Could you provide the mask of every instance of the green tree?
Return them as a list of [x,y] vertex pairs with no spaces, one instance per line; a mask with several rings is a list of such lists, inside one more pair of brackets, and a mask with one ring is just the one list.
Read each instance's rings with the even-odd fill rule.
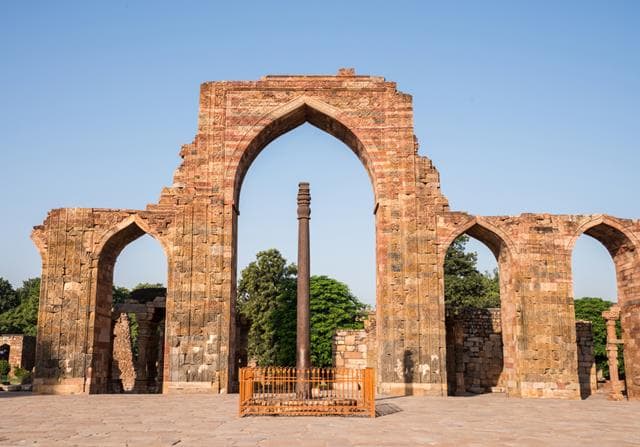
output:
[[238,287],[237,311],[250,321],[247,350],[249,357],[255,360],[259,366],[277,365],[290,366],[295,365],[296,285],[296,266],[287,262],[277,249],[271,249],[257,253],[255,261],[249,264],[242,272]]
[[[594,354],[597,368],[603,371],[604,376],[608,378],[609,372],[606,348],[606,323],[601,313],[607,310],[614,304],[612,302],[596,297],[583,297],[574,300],[575,312],[576,320],[581,320],[590,321],[592,325],[593,343]],[[622,349],[619,349],[618,365],[621,374],[625,373],[622,357]],[[617,326],[618,337],[620,337],[621,328],[618,321]]]
[[129,298],[130,294],[130,290],[126,287],[118,286],[113,285],[112,296],[112,305],[122,304],[125,300]]
[[22,286],[15,291],[19,305],[1,314],[0,315],[0,332],[9,333],[19,333],[29,335],[36,335],[40,287],[40,278],[32,278],[24,281]]
[[11,367],[7,359],[0,359],[0,382],[3,383],[8,383],[8,375],[11,370]]
[[[297,271],[296,266],[288,263],[277,250],[271,249],[257,254],[257,258],[243,270],[239,281],[237,311],[249,321],[248,344],[247,348],[248,354],[260,366],[276,365],[287,366],[295,366],[296,354],[296,277]],[[362,320],[366,307],[350,291],[347,285],[326,276],[312,276],[310,283],[310,320],[311,364],[317,367],[331,366],[332,362],[332,338],[337,328],[355,328],[362,327]]]
[[144,282],[146,283],[139,283],[134,286],[132,290],[132,291],[136,290],[145,289],[151,289],[164,288],[165,286],[161,283],[148,283]]
[[480,273],[477,268],[477,254],[473,252],[466,252],[465,247],[469,240],[469,236],[463,235],[453,241],[446,254],[444,266],[445,282],[445,305],[451,309],[455,310],[465,307],[487,308],[494,307],[500,307],[499,278],[497,269],[492,273]]
[[19,302],[17,295],[12,286],[6,279],[0,277],[0,314],[5,312],[17,306]]
[[[361,302],[351,292],[346,284],[325,276],[312,276],[310,280],[310,328],[311,350],[311,364],[316,367],[327,367],[332,365],[332,342],[333,336],[337,328],[352,329],[358,329],[363,327],[362,320],[367,309],[366,305]],[[293,338],[295,344],[295,327]]]

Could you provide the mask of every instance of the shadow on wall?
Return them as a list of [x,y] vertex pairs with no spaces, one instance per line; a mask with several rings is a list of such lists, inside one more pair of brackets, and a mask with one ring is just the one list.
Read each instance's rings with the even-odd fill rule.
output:
[[577,320],[576,323],[576,336],[578,363],[578,375],[580,387],[580,394],[582,399],[586,399],[592,394],[596,392],[597,386],[596,368],[594,352],[592,328],[592,322]]
[[405,384],[405,395],[413,395],[413,375],[414,367],[413,352],[410,350],[405,350],[403,358],[403,376]]

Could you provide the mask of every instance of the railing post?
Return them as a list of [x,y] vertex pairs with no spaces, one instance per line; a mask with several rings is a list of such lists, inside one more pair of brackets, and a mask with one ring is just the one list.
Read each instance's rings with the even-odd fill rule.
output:
[[374,372],[373,368],[365,368],[364,373],[364,382],[363,386],[365,398],[365,406],[368,406],[369,413],[370,417],[375,417],[375,381]]
[[239,371],[239,402],[238,413],[239,417],[242,417],[243,402],[244,396],[244,388],[245,384],[244,375],[244,368],[240,368]]

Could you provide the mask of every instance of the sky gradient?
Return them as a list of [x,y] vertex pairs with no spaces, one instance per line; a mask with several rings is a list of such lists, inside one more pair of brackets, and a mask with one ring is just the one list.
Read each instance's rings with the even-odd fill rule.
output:
[[[640,2],[528,2],[318,2],[302,6],[301,2],[114,2],[3,2],[0,6],[0,141],[3,218],[0,224],[0,275],[16,285],[40,272],[40,259],[28,236],[32,226],[41,223],[49,209],[57,207],[142,208],[158,199],[161,188],[171,183],[180,145],[191,141],[196,131],[199,84],[210,80],[254,80],[266,74],[335,74],[340,67],[355,67],[357,73],[384,76],[414,98],[415,129],[422,155],[428,156],[440,171],[443,191],[454,209],[481,215],[502,215],[535,212],[588,214],[607,213],[621,217],[640,218],[637,171],[640,164]],[[364,169],[344,144],[306,124],[271,143],[255,161],[243,184],[240,209],[239,263],[242,268],[259,250],[277,246],[290,261],[295,260],[295,196],[298,180],[312,182],[312,273],[331,275],[348,283],[361,298],[372,304],[375,293],[372,191]],[[603,246],[585,236],[579,240],[574,257],[575,294],[616,298],[613,264]],[[116,283],[131,286],[138,282],[166,282],[166,261],[157,243],[146,237],[126,248],[116,266]],[[496,262],[483,246],[480,252],[480,269],[492,269]]]

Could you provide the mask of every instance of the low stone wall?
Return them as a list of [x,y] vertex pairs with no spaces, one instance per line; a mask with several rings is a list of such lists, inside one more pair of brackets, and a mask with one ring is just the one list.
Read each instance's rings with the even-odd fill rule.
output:
[[502,377],[503,365],[503,348],[500,309],[478,309],[470,308],[461,310],[456,314],[447,315],[446,321],[447,335],[447,369],[449,390],[453,394],[496,392],[504,392],[504,386]]
[[21,334],[2,334],[0,337],[0,346],[5,345],[9,345],[9,356],[8,360],[12,370],[17,366],[27,370],[31,371],[34,365],[35,359],[35,337]]
[[[503,349],[501,315],[499,307],[490,309],[464,309],[455,314],[447,315],[446,321],[447,335],[447,375],[450,394],[497,392],[505,392],[503,372]],[[333,342],[333,358],[335,367],[355,368],[376,367],[377,350],[375,313],[371,313],[365,321],[365,328],[360,330],[346,329],[337,329]],[[591,322],[586,321],[576,321],[576,339],[581,396],[585,398],[596,391],[597,386]]]
[[367,334],[364,329],[358,330],[347,329],[345,330],[337,330],[334,339],[333,353],[334,359],[334,363],[337,368],[350,368],[361,369],[367,366],[368,353],[367,346]]
[[376,335],[376,326],[375,313],[370,313],[365,321],[363,329],[338,329],[333,340],[333,363],[336,368],[350,368],[359,369],[367,367],[376,367],[377,350]]

